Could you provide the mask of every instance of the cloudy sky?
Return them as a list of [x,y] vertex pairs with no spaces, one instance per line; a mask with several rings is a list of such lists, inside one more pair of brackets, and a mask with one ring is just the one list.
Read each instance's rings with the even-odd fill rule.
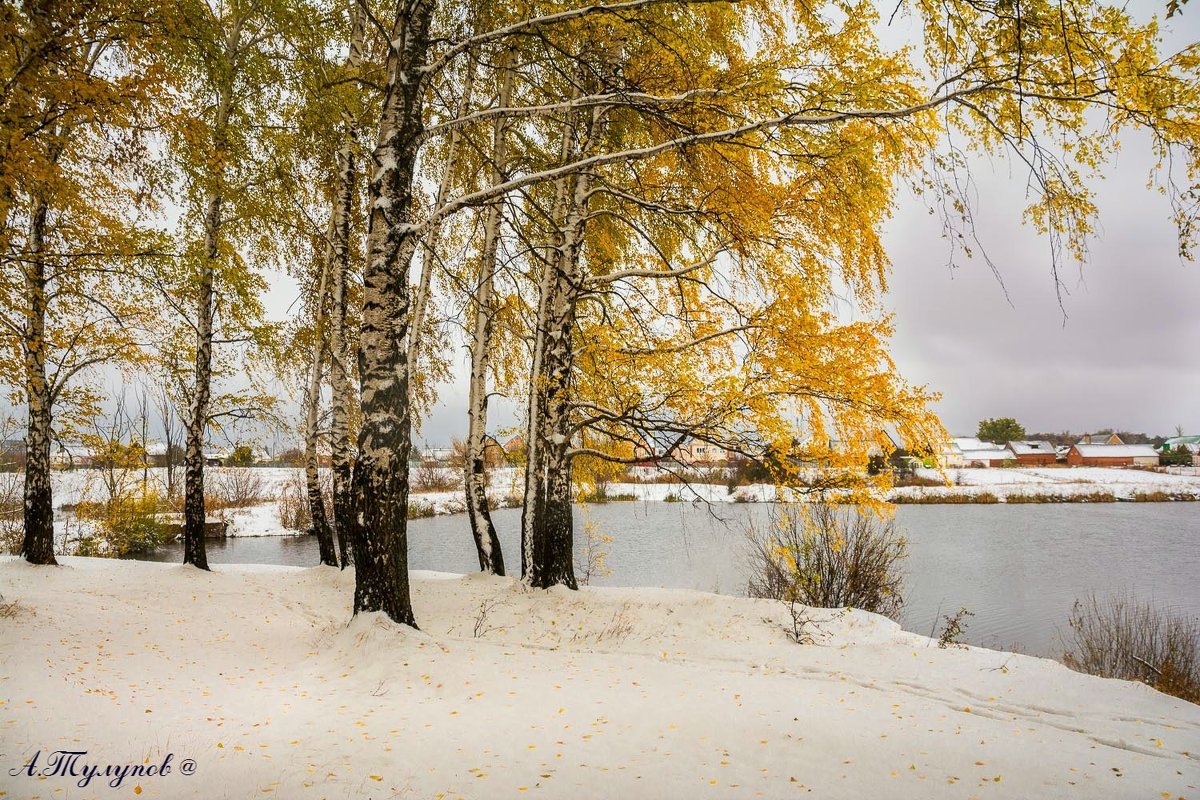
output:
[[888,304],[896,319],[895,358],[905,377],[939,390],[945,396],[938,409],[946,426],[956,433],[971,434],[982,417],[1014,416],[1032,431],[1087,430],[1105,427],[1166,434],[1180,424],[1189,432],[1200,431],[1200,264],[1180,261],[1167,199],[1144,187],[1151,162],[1143,143],[1131,141],[1103,182],[1100,195],[1101,221],[1086,265],[1067,264],[1061,274],[1065,285],[1061,309],[1054,285],[1049,244],[1021,221],[1025,180],[1008,162],[976,163],[973,172],[979,187],[976,209],[978,236],[999,270],[1003,286],[980,257],[948,268],[948,249],[937,222],[918,202],[906,197],[887,234],[894,267]]

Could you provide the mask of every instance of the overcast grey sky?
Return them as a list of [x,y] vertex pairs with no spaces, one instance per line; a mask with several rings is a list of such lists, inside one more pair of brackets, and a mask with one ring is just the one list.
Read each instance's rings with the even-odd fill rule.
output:
[[973,171],[979,188],[976,210],[978,235],[1000,271],[1004,288],[980,258],[947,268],[948,249],[937,220],[911,199],[902,199],[900,212],[888,228],[888,243],[894,266],[888,306],[896,314],[895,360],[909,380],[929,384],[945,396],[937,410],[953,433],[971,434],[982,417],[1014,416],[1031,431],[1088,430],[1107,427],[1151,433],[1170,433],[1178,423],[1190,432],[1200,431],[1200,264],[1180,262],[1167,199],[1145,187],[1151,161],[1143,142],[1131,142],[1114,168],[1108,170],[1100,192],[1101,222],[1087,263],[1082,268],[1069,261],[1061,273],[1066,287],[1060,308],[1056,297],[1048,242],[1021,221],[1024,180],[1003,162],[975,164]]

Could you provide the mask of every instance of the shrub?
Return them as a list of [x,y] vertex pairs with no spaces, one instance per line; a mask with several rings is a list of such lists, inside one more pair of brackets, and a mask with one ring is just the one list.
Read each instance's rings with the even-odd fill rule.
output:
[[963,648],[967,646],[961,642],[967,627],[967,617],[974,616],[973,612],[962,606],[954,615],[943,615],[944,625],[938,639],[938,648],[945,649],[950,647]]
[[75,545],[74,555],[123,558],[147,553],[170,540],[172,533],[171,527],[160,520],[159,515],[165,506],[158,494],[151,491],[140,494],[115,497],[106,501],[83,501],[75,506],[74,513],[78,518],[93,521],[95,525],[91,532],[81,537]]
[[241,508],[261,504],[267,499],[265,495],[265,481],[259,472],[251,468],[225,468],[214,474],[212,481],[208,484],[205,501],[206,510],[217,510],[225,508]]
[[899,487],[915,486],[930,487],[939,487],[945,485],[944,481],[914,474],[906,474],[895,479],[894,486]]
[[[278,507],[281,526],[288,529],[312,533],[312,519],[306,480],[304,472],[297,472],[281,486],[278,502]],[[324,473],[319,481],[327,516],[332,508],[332,482],[330,474]]]
[[23,541],[23,476],[18,473],[2,473],[0,477],[0,552],[16,555],[20,552]]
[[411,483],[413,491],[426,492],[443,492],[462,488],[461,471],[443,467],[436,462],[430,461],[423,461],[411,472]]
[[772,530],[767,532],[751,527],[748,532],[752,576],[747,587],[748,595],[826,608],[853,607],[896,618],[903,604],[903,576],[899,567],[907,554],[907,544],[891,520],[882,520],[860,509],[818,503],[806,506],[780,506],[772,515]]
[[606,565],[610,545],[613,540],[612,536],[604,534],[600,531],[598,523],[592,520],[586,520],[583,527],[584,537],[579,563],[579,582],[587,586],[593,577],[612,575],[612,570]]
[[1072,669],[1097,676],[1141,681],[1161,691],[1194,703],[1200,703],[1200,620],[1153,607],[1128,596],[1113,596],[1102,602],[1093,594],[1082,601],[1076,599],[1069,618],[1070,633],[1062,661]]

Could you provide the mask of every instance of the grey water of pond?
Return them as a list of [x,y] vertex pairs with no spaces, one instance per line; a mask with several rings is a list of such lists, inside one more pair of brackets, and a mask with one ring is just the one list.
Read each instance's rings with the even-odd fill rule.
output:
[[[1061,641],[1074,600],[1090,594],[1130,593],[1191,617],[1200,616],[1200,505],[1193,503],[1108,503],[1053,505],[913,505],[897,507],[896,522],[910,544],[906,563],[906,602],[900,621],[905,629],[927,635],[940,629],[940,617],[966,607],[971,612],[964,640],[971,644],[1046,656],[1061,655]],[[592,576],[591,585],[682,588],[744,596],[748,573],[746,525],[766,522],[771,506],[755,504],[696,505],[653,502],[617,502],[576,508],[576,547],[581,549],[585,524],[612,538],[605,563],[610,573]],[[466,517],[457,514],[409,522],[410,568],[465,573],[478,569]],[[264,563],[308,566],[317,564],[316,543],[312,536],[237,538],[207,542],[209,563]],[[519,571],[519,509],[493,512],[510,573]],[[153,560],[181,560],[178,544],[159,549]]]

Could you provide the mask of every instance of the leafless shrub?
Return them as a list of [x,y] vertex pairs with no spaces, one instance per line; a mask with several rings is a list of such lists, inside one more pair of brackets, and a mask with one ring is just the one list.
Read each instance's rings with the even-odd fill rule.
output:
[[1200,703],[1200,620],[1158,608],[1128,596],[1114,596],[1102,601],[1093,594],[1083,600],[1075,600],[1069,620],[1070,632],[1064,644],[1063,662],[1072,669],[1097,676],[1141,681],[1161,691],[1194,703]]
[[19,553],[23,542],[23,475],[19,473],[0,473],[0,551],[15,555]]
[[854,607],[896,618],[903,604],[903,576],[899,566],[907,554],[907,544],[891,520],[882,520],[860,509],[818,503],[809,505],[780,506],[772,515],[770,531],[752,527],[747,530],[751,572],[747,590],[750,597],[763,597],[827,608]]
[[414,491],[429,492],[450,491],[461,487],[461,482],[454,471],[432,461],[424,461],[411,472],[411,485]]
[[241,467],[239,468],[225,468],[215,473],[206,493],[206,507],[215,510],[226,508],[242,508],[260,504],[266,501],[265,480],[255,468]]
[[504,604],[501,599],[494,598],[481,601],[474,623],[473,632],[473,638],[481,638],[490,632],[506,630],[508,626],[497,626],[490,624],[489,618],[493,611]]
[[[298,472],[282,484],[277,503],[282,527],[292,530],[310,532],[312,528],[311,507],[309,501],[306,477],[303,472]],[[319,484],[326,509],[332,508],[332,477],[327,473],[320,476]]]
[[906,474],[896,478],[894,482],[894,486],[899,487],[915,486],[930,487],[940,487],[945,485],[942,480],[914,474]]

